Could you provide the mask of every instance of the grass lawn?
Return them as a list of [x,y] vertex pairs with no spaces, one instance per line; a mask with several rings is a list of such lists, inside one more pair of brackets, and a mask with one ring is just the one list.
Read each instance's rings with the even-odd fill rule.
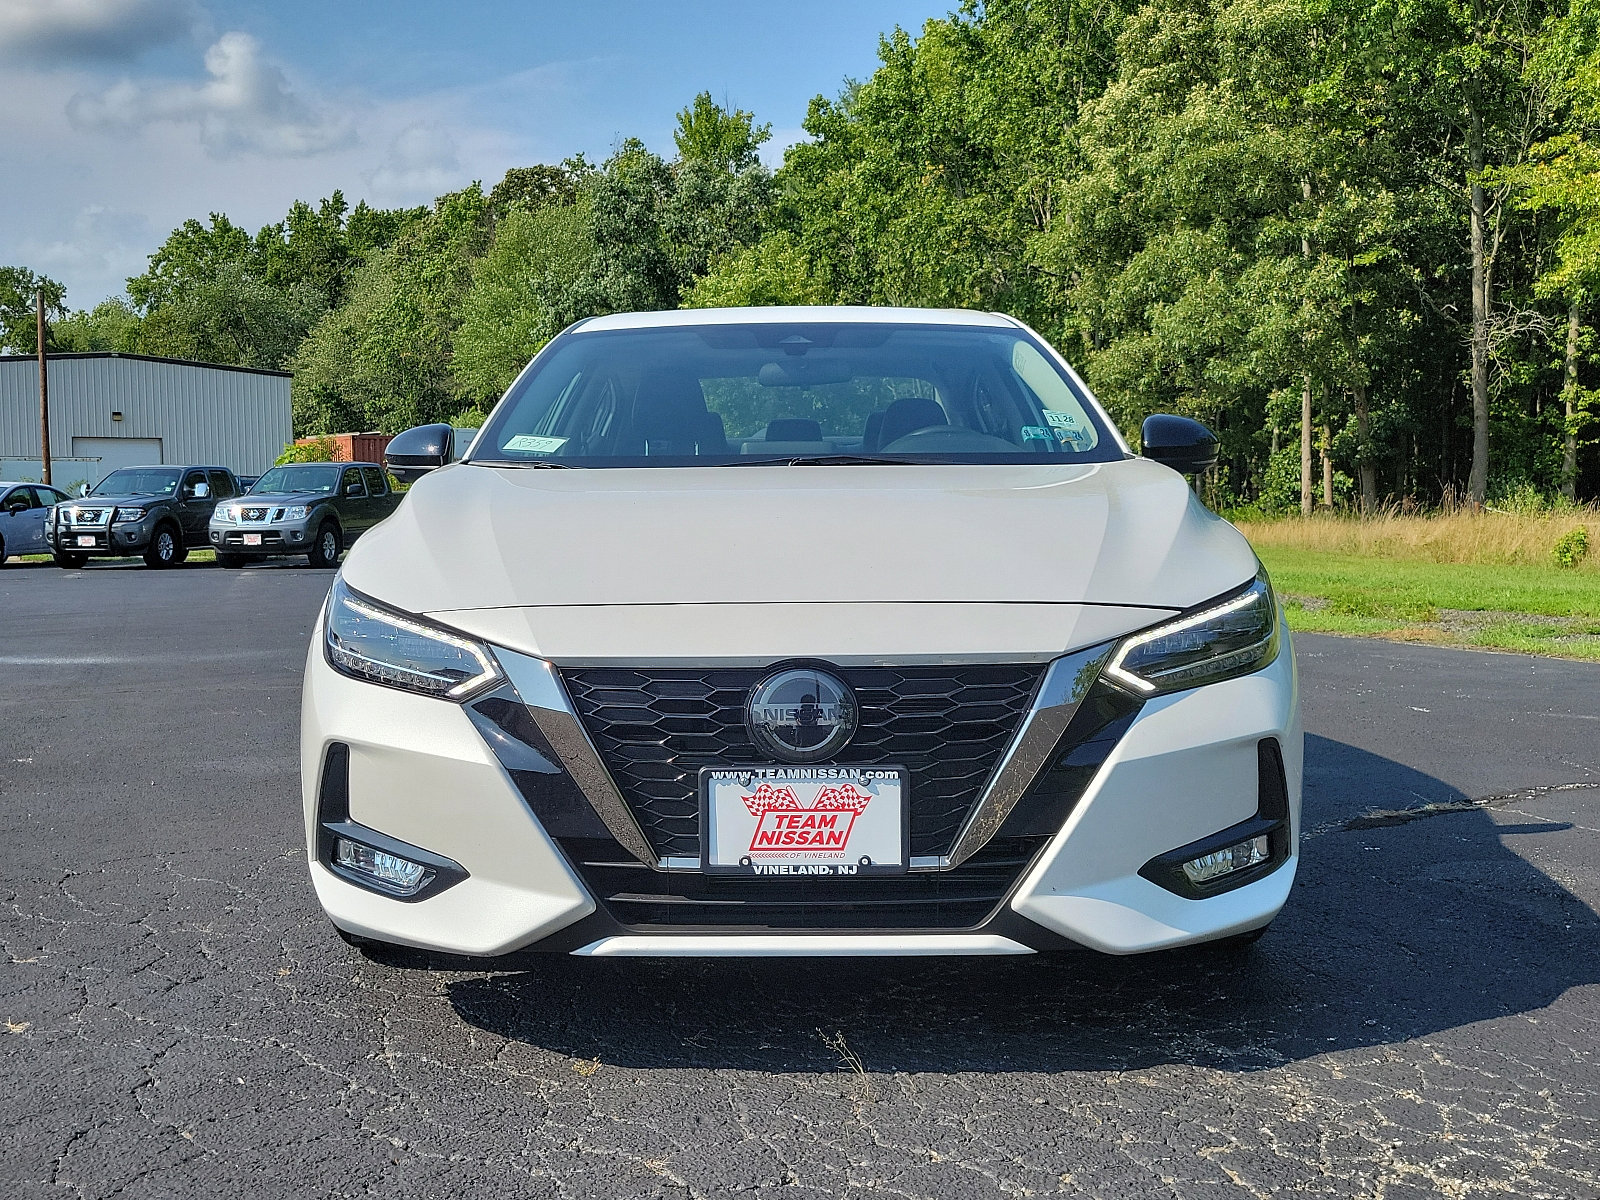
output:
[[[185,564],[210,563],[215,562],[215,553],[209,549],[191,549],[186,557]],[[49,563],[53,561],[52,555],[48,554],[15,555],[10,561],[30,563]],[[102,561],[125,562],[138,561],[138,556],[106,560],[90,558],[90,562]]]
[[1377,636],[1402,640],[1506,650],[1600,661],[1600,572],[1528,563],[1475,563],[1426,561],[1258,543],[1256,548],[1284,602],[1292,630]]

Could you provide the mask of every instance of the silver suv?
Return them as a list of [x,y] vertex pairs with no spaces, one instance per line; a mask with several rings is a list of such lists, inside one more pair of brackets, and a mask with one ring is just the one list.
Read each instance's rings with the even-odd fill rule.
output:
[[273,467],[260,477],[245,496],[227,504],[219,504],[211,516],[209,535],[220,566],[237,569],[250,559],[305,554],[313,568],[335,568],[345,547],[395,510],[401,498],[391,490],[384,469],[375,463],[300,463]]

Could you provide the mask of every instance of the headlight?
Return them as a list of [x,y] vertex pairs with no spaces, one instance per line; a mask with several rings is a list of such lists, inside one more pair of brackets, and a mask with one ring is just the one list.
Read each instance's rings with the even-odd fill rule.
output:
[[213,511],[213,518],[223,523],[232,523],[236,520],[234,511],[232,507],[223,505],[218,505]]
[[326,658],[333,668],[357,679],[434,697],[462,700],[499,682],[503,678],[498,664],[486,646],[385,607],[347,588],[341,579],[336,580],[329,599],[324,633]]
[[142,508],[116,508],[113,519],[118,522],[137,521],[144,517],[146,510]]
[[1124,689],[1142,697],[1200,686],[1259,670],[1275,660],[1280,646],[1276,602],[1264,572],[1245,591],[1205,609],[1123,640],[1103,673]]
[[310,510],[309,506],[299,505],[301,506],[291,506],[285,509],[283,519],[293,521],[304,520],[308,515]]

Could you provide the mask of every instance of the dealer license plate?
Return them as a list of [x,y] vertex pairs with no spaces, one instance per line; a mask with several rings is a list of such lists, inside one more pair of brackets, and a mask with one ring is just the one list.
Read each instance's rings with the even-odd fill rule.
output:
[[76,538],[76,544],[80,547],[93,547],[96,543],[96,538],[92,535],[78,535]]
[[900,767],[816,766],[701,769],[702,870],[711,873],[763,876],[901,874],[907,870],[907,771]]
[[258,533],[245,533],[243,536],[243,544],[247,546],[260,546],[262,543],[262,535]]

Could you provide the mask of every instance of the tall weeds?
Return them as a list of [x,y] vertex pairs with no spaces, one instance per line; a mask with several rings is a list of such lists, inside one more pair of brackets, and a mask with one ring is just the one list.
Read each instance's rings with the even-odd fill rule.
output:
[[[1577,527],[1587,528],[1589,544],[1600,547],[1600,507],[1592,505],[1556,511],[1530,512],[1474,512],[1466,510],[1434,515],[1409,515],[1390,510],[1365,519],[1335,514],[1315,514],[1309,518],[1251,519],[1235,522],[1255,545],[1384,559],[1468,564],[1545,566],[1556,569],[1551,553],[1558,541]],[[1600,553],[1590,552],[1572,570],[1600,573]]]

